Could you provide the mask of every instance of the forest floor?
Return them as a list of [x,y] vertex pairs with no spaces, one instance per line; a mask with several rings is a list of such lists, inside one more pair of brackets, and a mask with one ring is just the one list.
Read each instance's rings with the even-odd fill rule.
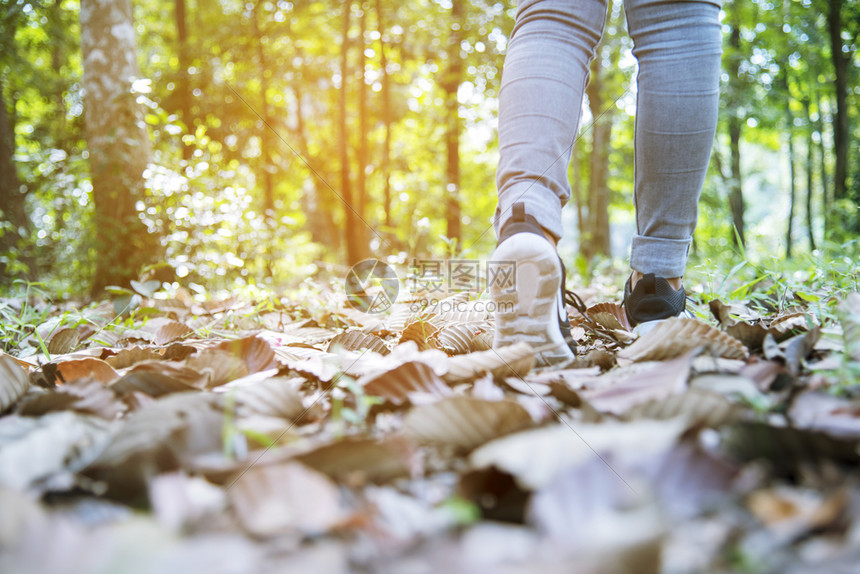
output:
[[579,292],[590,306],[585,316],[569,309],[579,350],[576,362],[557,370],[534,369],[534,351],[525,343],[492,351],[493,318],[484,300],[459,292],[433,305],[426,292],[408,294],[384,313],[365,314],[345,304],[345,296],[331,288],[257,303],[235,299],[199,301],[181,290],[170,298],[151,296],[154,285],[137,284],[133,312],[117,315],[114,304],[48,303],[32,292],[0,301],[5,348],[0,357],[0,567],[2,573],[340,572],[639,572],[858,572],[860,553],[860,294],[819,285],[796,291],[765,281],[734,292],[734,300],[719,301],[708,288],[692,289],[695,319],[673,319],[638,337],[619,309],[614,277]]

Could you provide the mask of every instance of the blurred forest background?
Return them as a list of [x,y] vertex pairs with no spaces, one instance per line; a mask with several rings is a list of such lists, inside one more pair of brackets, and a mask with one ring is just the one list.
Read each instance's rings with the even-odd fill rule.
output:
[[[55,295],[83,295],[145,276],[209,290],[293,285],[370,256],[406,263],[413,257],[487,257],[496,241],[489,222],[495,206],[496,106],[505,49],[513,25],[514,1],[283,0],[0,0],[0,283],[7,291],[17,279],[40,281]],[[814,252],[855,257],[860,226],[860,55],[860,2],[849,0],[726,0],[723,18],[724,47],[720,122],[695,240],[694,259],[726,260],[735,251],[747,258],[804,256]],[[574,197],[565,212],[572,231],[563,248],[586,270],[610,255],[621,256],[633,226],[632,188],[635,67],[620,0],[612,0],[570,169]]]

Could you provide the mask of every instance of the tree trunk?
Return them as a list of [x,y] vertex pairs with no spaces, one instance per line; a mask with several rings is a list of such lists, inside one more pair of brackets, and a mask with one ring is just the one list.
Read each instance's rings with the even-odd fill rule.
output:
[[382,115],[385,131],[382,153],[383,201],[384,220],[386,228],[391,226],[391,196],[390,173],[391,130],[392,126],[390,90],[390,78],[387,67],[386,43],[384,37],[385,30],[383,9],[381,0],[376,0],[377,25],[380,36],[380,64],[382,75]]
[[834,86],[836,98],[836,107],[833,124],[834,130],[833,139],[834,145],[835,163],[833,181],[833,197],[837,200],[847,197],[846,181],[847,177],[849,136],[848,99],[848,76],[849,54],[843,52],[843,42],[841,37],[842,27],[842,17],[841,13],[843,0],[831,0],[828,2],[829,10],[827,16],[831,53],[835,76]]
[[[19,240],[29,232],[30,224],[25,208],[25,196],[21,191],[21,184],[14,161],[15,142],[14,135],[14,126],[7,109],[2,81],[0,77],[0,254],[7,252],[13,252],[16,259],[20,257],[18,246]],[[13,277],[4,264],[0,263],[0,283],[7,284]]]
[[150,235],[138,215],[135,203],[144,198],[144,181],[142,175],[151,158],[150,142],[142,117],[142,111],[130,89],[132,79],[141,77],[137,62],[131,0],[82,0],[80,9],[86,137],[89,156],[95,212],[97,263],[92,289],[95,296],[107,286],[114,284],[124,285],[136,277],[140,267],[153,259],[158,250],[158,239]]
[[276,219],[275,212],[274,186],[272,173],[274,168],[272,159],[271,115],[268,97],[268,85],[269,87],[267,64],[259,22],[259,12],[261,8],[262,0],[257,0],[252,11],[252,19],[255,43],[256,45],[261,95],[261,115],[263,119],[261,130],[262,173],[264,197],[263,213],[268,226],[272,228]]
[[[357,153],[358,166],[357,175],[357,212],[363,216],[367,213],[367,169],[369,161],[367,87],[365,76],[367,61],[365,53],[365,45],[366,19],[367,8],[364,2],[360,2],[359,6],[361,11],[359,33],[359,63],[357,77],[359,93],[359,139]],[[366,225],[359,225],[356,230],[361,242],[366,245],[368,229]]]
[[[185,126],[185,134],[194,134],[194,122],[192,114],[191,93],[188,69],[190,67],[186,10],[186,0],[175,0],[174,7],[174,12],[177,31],[177,48],[179,72],[177,86],[179,101],[180,117]],[[192,147],[182,142],[181,147],[183,160],[190,160],[192,156]]]
[[339,95],[339,148],[341,179],[341,187],[345,216],[345,230],[344,234],[346,245],[347,264],[353,265],[363,259],[366,252],[366,246],[361,241],[362,234],[359,226],[364,224],[356,211],[352,192],[348,148],[347,107],[347,85],[350,72],[348,55],[350,46],[349,34],[352,4],[351,0],[344,3],[340,70],[341,84]]
[[572,151],[572,168],[573,174],[572,189],[577,211],[577,227],[581,244],[583,235],[584,227],[582,187],[582,183],[581,164],[579,148],[574,144]]
[[603,112],[604,102],[601,93],[601,71],[600,56],[591,61],[591,78],[586,89],[592,118],[601,118],[592,126],[592,148],[590,166],[588,220],[589,218],[589,230],[584,242],[584,255],[589,259],[595,255],[610,255],[609,217],[608,212],[609,196],[607,184],[608,174],[609,146],[612,128],[613,114]]
[[735,245],[745,245],[744,206],[741,168],[740,159],[740,147],[742,119],[739,115],[739,94],[740,34],[739,26],[736,19],[731,24],[731,32],[729,38],[729,45],[731,49],[729,69],[730,100],[729,109],[728,129],[730,141],[730,155],[731,179],[729,200],[734,232],[731,239]]
[[447,236],[457,248],[461,249],[460,159],[459,150],[461,123],[459,112],[458,90],[463,77],[463,63],[460,46],[463,38],[463,29],[465,25],[464,2],[455,2],[452,5],[450,17],[451,32],[448,41],[448,67],[441,82],[445,94],[446,128],[446,210]]
[[821,192],[821,202],[823,221],[824,235],[824,239],[827,240],[832,229],[831,196],[830,188],[828,184],[825,142],[825,125],[823,120],[822,101],[819,93],[816,89],[814,93],[816,100],[816,107],[818,115],[815,125],[819,135],[818,149],[819,153],[819,177]]
[[[787,136],[788,142],[789,176],[789,207],[786,238],[786,259],[791,258],[792,254],[793,234],[793,223],[795,210],[796,190],[795,180],[796,172],[795,157],[793,139],[793,131],[789,123]],[[792,114],[788,113],[789,120]]]
[[807,233],[810,251],[816,250],[813,224],[814,220],[813,209],[813,201],[814,149],[814,143],[812,138],[812,134],[814,129],[810,114],[810,100],[806,97],[803,102],[807,123],[806,168],[806,191],[805,204]]

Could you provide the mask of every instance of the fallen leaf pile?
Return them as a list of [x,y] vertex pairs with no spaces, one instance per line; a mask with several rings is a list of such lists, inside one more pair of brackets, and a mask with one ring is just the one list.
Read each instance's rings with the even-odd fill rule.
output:
[[296,303],[263,311],[234,300],[207,303],[149,300],[145,312],[117,322],[108,304],[85,310],[77,326],[64,325],[58,312],[0,360],[0,570],[5,573],[182,572],[591,572],[856,572],[860,559],[860,295],[851,294],[837,305],[839,320],[820,324],[807,309],[797,308],[769,317],[711,300],[715,323],[683,318],[668,320],[639,337],[618,305],[602,302],[571,318],[580,352],[574,362],[553,370],[535,370],[535,350],[525,343],[492,350],[493,316],[465,294],[456,294],[456,312],[398,302],[385,314],[368,315],[347,307],[313,315]]

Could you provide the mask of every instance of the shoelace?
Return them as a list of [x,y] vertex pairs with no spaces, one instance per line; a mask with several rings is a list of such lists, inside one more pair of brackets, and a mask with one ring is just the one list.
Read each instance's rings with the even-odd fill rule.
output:
[[580,296],[574,292],[565,288],[563,291],[563,301],[565,305],[569,305],[573,307],[581,314],[585,316],[587,308]]

